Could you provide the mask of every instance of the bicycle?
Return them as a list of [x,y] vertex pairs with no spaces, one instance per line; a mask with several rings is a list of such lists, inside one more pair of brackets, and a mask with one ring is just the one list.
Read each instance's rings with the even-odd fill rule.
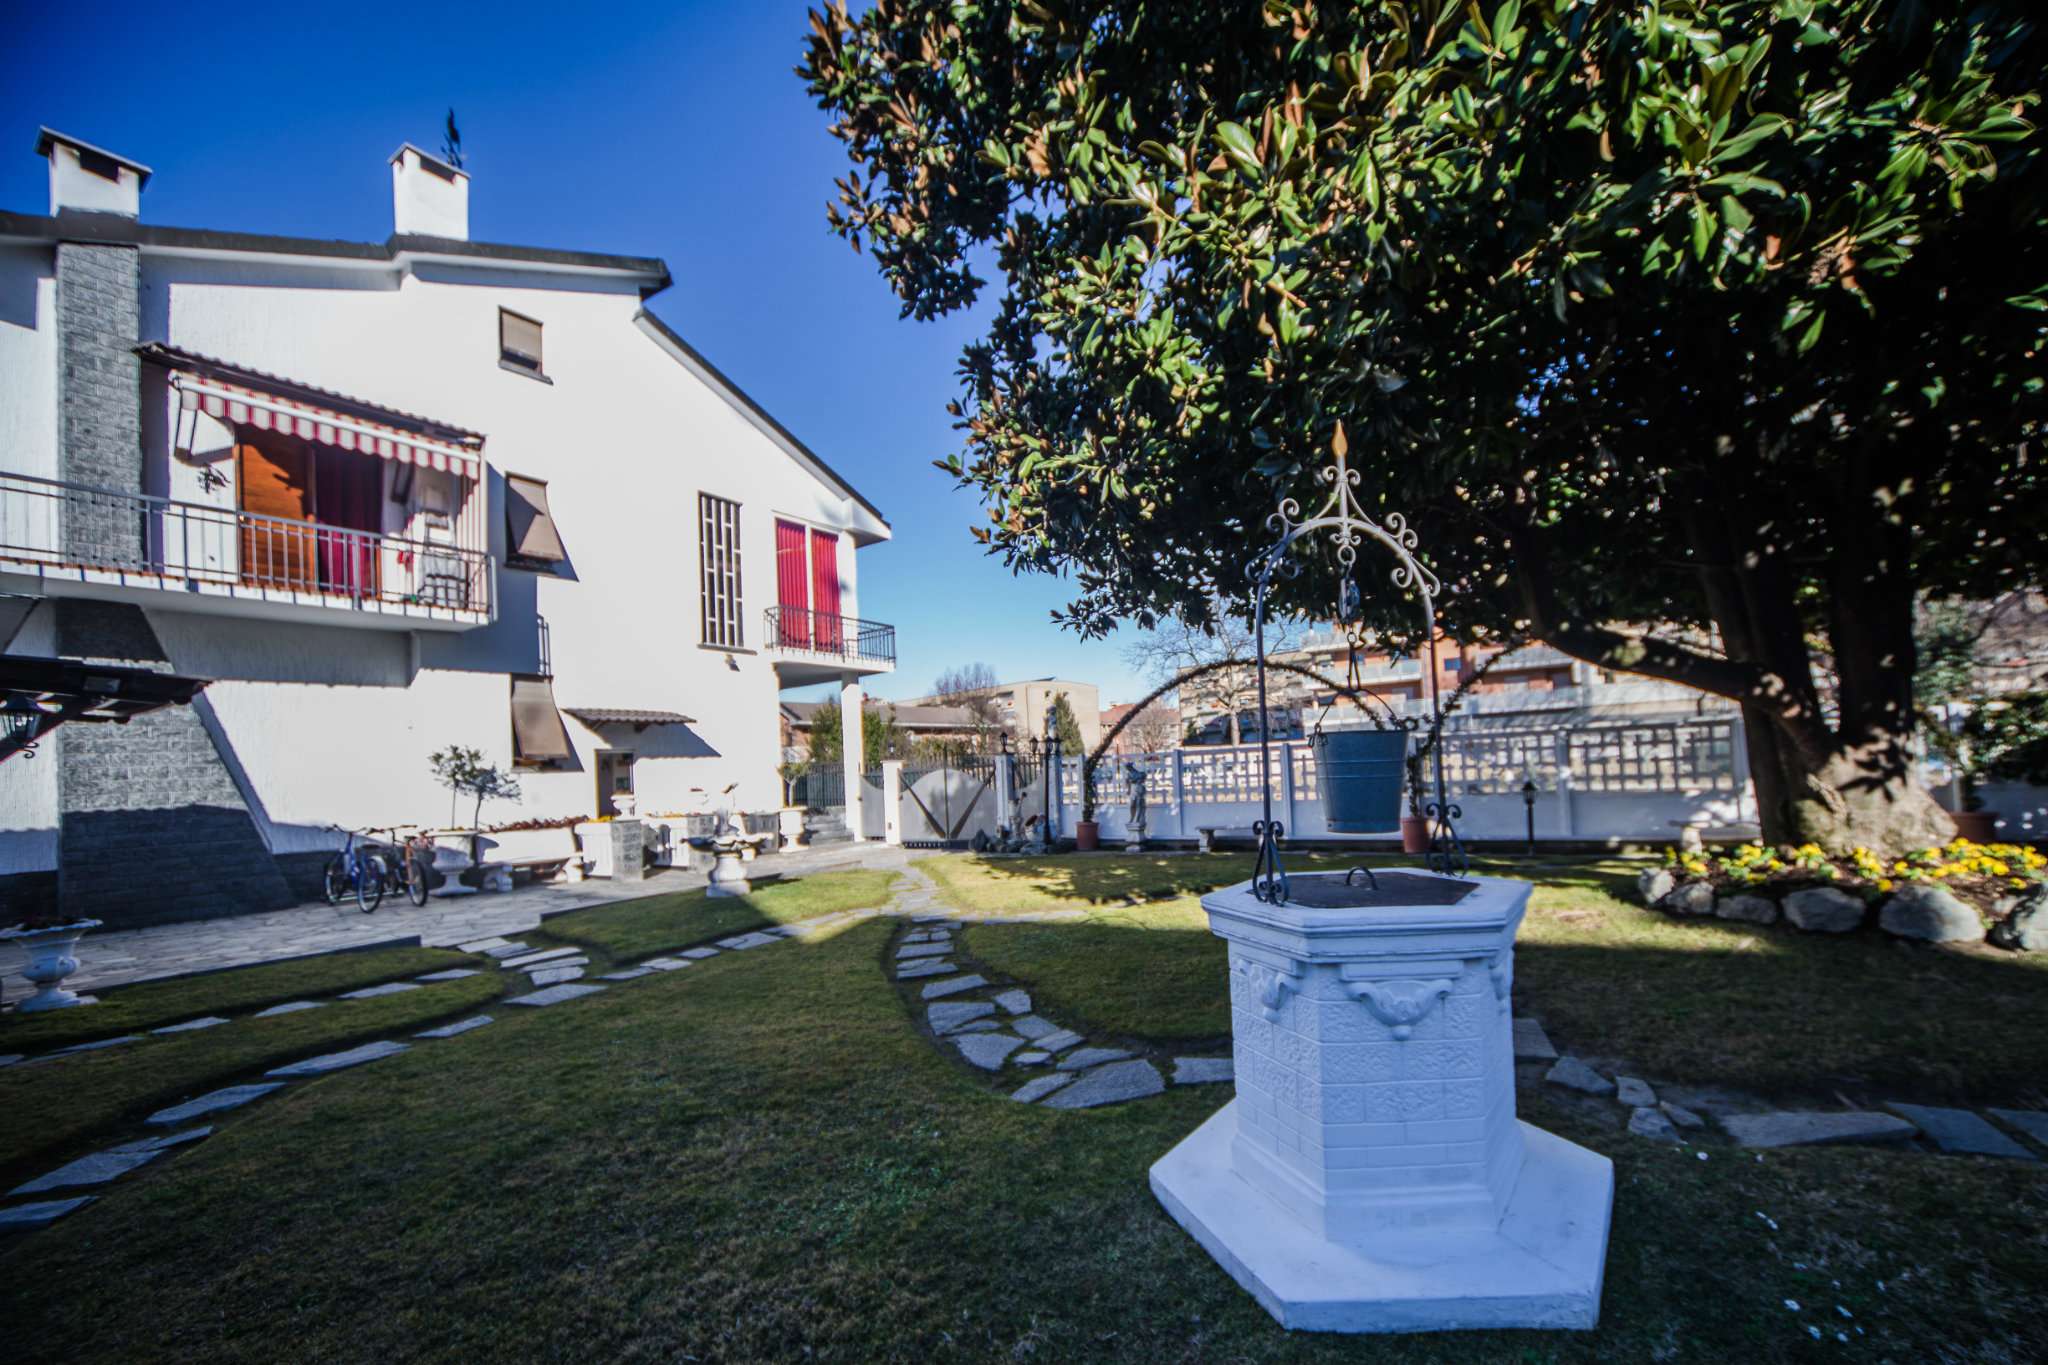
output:
[[425,905],[429,892],[429,873],[434,847],[431,837],[419,832],[401,834],[401,831],[416,831],[418,827],[409,825],[390,826],[386,831],[391,837],[391,845],[397,856],[398,868],[388,877],[402,888],[413,907],[419,908]]
[[358,832],[331,825],[333,830],[346,836],[342,847],[327,864],[324,876],[324,890],[328,904],[339,907],[345,897],[352,895],[362,914],[373,913],[381,902],[389,870],[382,857],[368,841],[366,832],[363,845],[357,845]]

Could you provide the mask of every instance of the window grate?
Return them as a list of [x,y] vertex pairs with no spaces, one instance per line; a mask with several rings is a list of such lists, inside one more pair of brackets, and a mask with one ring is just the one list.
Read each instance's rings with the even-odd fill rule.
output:
[[739,503],[701,492],[699,498],[699,524],[702,586],[701,601],[702,643],[723,648],[743,648],[741,555],[740,550]]

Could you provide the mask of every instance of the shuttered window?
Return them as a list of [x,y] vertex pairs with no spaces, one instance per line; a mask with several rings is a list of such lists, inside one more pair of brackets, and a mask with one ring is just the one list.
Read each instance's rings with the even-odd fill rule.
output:
[[573,759],[573,752],[554,699],[551,681],[546,677],[514,675],[511,679],[511,714],[513,729],[515,767],[552,767]]
[[501,308],[500,313],[501,360],[537,374],[542,373],[542,323]]
[[545,481],[507,473],[506,477],[508,554],[514,562],[529,566],[537,565],[550,568],[566,560],[567,556],[551,514]]
[[740,551],[739,503],[700,492],[699,503],[699,531],[701,574],[701,610],[702,642],[707,645],[728,648],[743,648],[741,556]]

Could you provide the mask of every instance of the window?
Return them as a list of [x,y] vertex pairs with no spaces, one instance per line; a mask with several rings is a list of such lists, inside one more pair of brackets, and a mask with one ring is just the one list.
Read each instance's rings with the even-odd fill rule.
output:
[[545,676],[512,675],[511,680],[511,712],[515,766],[521,768],[551,768],[567,765],[573,758],[573,752],[554,699],[551,681]]
[[699,533],[701,564],[701,616],[702,644],[723,648],[743,648],[741,557],[740,552],[739,503],[700,492],[699,503]]
[[501,308],[500,313],[500,332],[501,364],[538,376],[542,374],[542,323]]
[[506,499],[508,562],[514,566],[551,570],[568,558],[550,512],[545,481],[507,473],[506,478]]

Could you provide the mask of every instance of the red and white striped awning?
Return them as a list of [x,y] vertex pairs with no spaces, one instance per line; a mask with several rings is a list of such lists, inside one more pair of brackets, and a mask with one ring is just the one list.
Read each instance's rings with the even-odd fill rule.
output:
[[450,471],[474,481],[482,476],[479,453],[408,431],[207,376],[175,371],[169,378],[184,410],[197,410],[230,423],[286,433],[331,446],[435,470]]

